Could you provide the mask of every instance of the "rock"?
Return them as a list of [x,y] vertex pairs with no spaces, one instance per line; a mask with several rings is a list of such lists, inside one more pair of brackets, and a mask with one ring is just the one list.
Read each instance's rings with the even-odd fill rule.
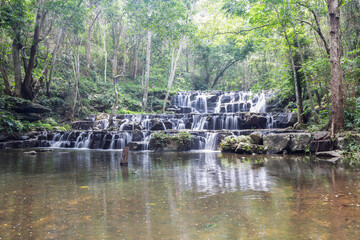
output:
[[325,138],[331,135],[330,134],[328,131],[320,131],[318,132],[313,133],[313,139],[316,140],[320,140]]
[[145,149],[146,143],[144,142],[129,142],[128,146],[131,151],[140,151]]
[[289,146],[290,141],[291,137],[291,134],[285,133],[281,134],[269,134],[264,136],[263,139],[263,144],[267,152],[272,153],[280,153],[284,150],[286,150]]
[[255,144],[247,143],[240,142],[235,150],[236,153],[243,154],[263,154],[264,152],[264,146]]
[[165,127],[164,123],[160,120],[156,118],[152,120],[151,121],[151,125],[150,129],[151,131],[166,130]]
[[290,145],[290,151],[294,153],[297,152],[305,152],[306,149],[310,150],[310,143],[312,139],[310,133],[294,133],[291,138]]
[[9,110],[17,112],[23,120],[32,122],[35,121],[41,120],[46,117],[46,113],[49,113],[51,110],[48,108],[39,104],[35,103],[19,98],[11,97],[7,97],[6,100],[7,101]]
[[192,108],[190,107],[181,107],[181,109],[180,113],[185,113],[183,114],[190,113],[192,112]]
[[28,152],[24,152],[24,154],[31,155],[36,155],[37,154],[36,151],[30,151]]
[[256,144],[262,144],[262,133],[260,132],[254,132],[250,134],[250,138],[251,138],[253,143]]
[[77,130],[91,130],[93,127],[93,122],[91,121],[78,121],[71,123],[71,128]]
[[169,121],[164,121],[164,124],[166,128],[166,130],[171,130],[173,128],[173,124]]
[[245,121],[244,126],[245,129],[262,129],[266,128],[267,122],[267,118],[265,116],[259,115],[248,115]]
[[273,127],[276,128],[283,128],[292,127],[296,122],[297,124],[297,117],[296,113],[278,113],[273,115]]
[[327,151],[323,152],[318,152],[314,154],[318,157],[330,158],[339,157],[343,157],[342,153],[340,152],[342,151]]
[[325,139],[323,140],[312,140],[310,144],[310,148],[311,152],[318,152],[329,151],[333,148],[333,144],[331,140],[332,139]]
[[140,130],[136,130],[133,132],[132,141],[138,142],[143,140],[143,134]]
[[335,163],[339,161],[343,158],[341,151],[327,151],[325,152],[318,152],[317,151],[316,156],[320,158],[319,159],[320,161],[324,161],[328,162]]

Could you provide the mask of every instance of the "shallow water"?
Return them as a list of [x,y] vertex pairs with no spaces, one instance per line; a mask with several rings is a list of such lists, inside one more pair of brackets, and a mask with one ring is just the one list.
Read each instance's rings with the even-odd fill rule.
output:
[[0,239],[360,239],[360,177],[359,172],[310,162],[302,157],[286,157],[280,156],[252,157],[214,152],[160,153],[139,152],[130,154],[129,167],[120,167],[119,163],[121,155],[121,151],[109,151],[69,150],[65,149],[47,153],[39,153],[34,156],[24,154],[20,151],[0,151]]

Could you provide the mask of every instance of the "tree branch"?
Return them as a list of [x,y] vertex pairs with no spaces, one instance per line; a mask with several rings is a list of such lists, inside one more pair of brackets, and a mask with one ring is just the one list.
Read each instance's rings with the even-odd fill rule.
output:
[[258,26],[253,28],[247,29],[236,31],[222,32],[213,34],[212,36],[219,35],[227,34],[231,34],[235,35],[240,34],[244,32],[249,32],[254,30],[263,28],[265,27],[275,25],[273,24],[264,24],[266,25]]

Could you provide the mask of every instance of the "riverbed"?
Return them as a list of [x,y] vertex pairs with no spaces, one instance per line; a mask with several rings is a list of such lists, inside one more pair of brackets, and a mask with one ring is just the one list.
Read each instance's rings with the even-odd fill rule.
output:
[[174,153],[130,152],[129,165],[125,167],[120,166],[121,151],[110,151],[54,149],[55,151],[33,155],[24,154],[22,150],[0,150],[0,239],[178,239],[360,239],[360,176],[359,171],[317,162],[303,156],[248,156],[215,152],[192,152]]

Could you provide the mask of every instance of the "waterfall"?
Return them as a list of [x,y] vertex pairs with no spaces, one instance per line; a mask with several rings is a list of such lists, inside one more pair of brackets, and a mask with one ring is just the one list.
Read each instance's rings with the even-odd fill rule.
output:
[[[267,106],[266,102],[273,94],[269,92],[254,93],[237,91],[238,92],[226,92],[218,91],[198,92],[179,92],[173,98],[173,105],[170,110],[172,114],[123,114],[114,116],[114,125],[111,132],[107,130],[109,122],[108,115],[104,114],[89,116],[81,126],[82,121],[78,121],[74,128],[82,131],[64,132],[58,132],[46,134],[41,139],[43,146],[67,148],[117,149],[121,149],[126,146],[131,146],[137,150],[147,150],[152,135],[158,131],[164,131],[165,134],[175,134],[184,129],[190,132],[192,137],[191,144],[191,149],[204,150],[215,150],[217,139],[221,136],[232,134],[240,134],[240,130],[245,130],[247,134],[255,129],[284,128],[291,126],[296,122],[296,116],[292,113],[266,113]],[[81,129],[90,129],[85,131]]]
[[207,133],[206,136],[205,148],[203,149],[208,150],[216,150],[216,145],[218,137],[218,133]]

